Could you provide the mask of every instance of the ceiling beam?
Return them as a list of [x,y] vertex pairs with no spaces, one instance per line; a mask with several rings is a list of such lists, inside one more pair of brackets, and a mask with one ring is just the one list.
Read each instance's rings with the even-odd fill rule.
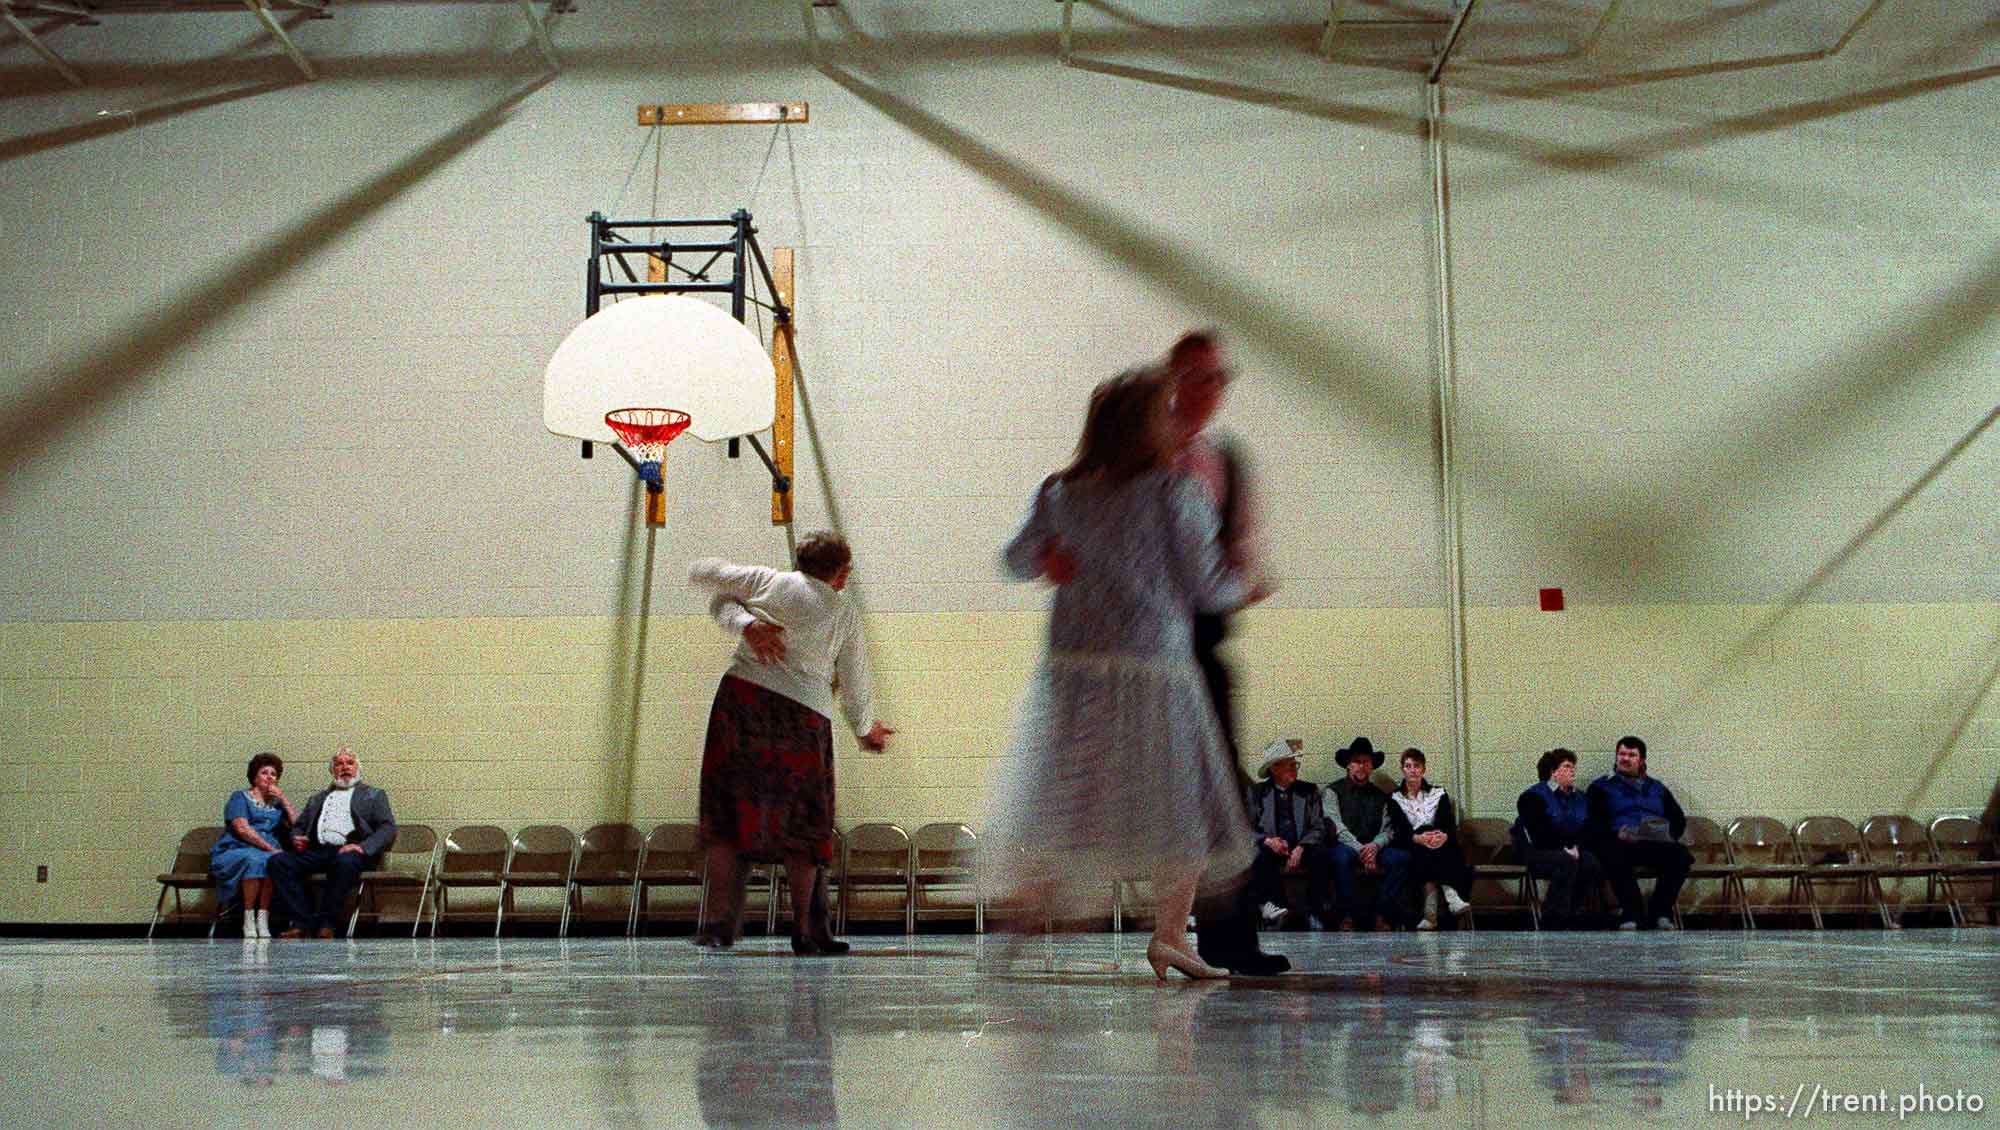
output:
[[15,13],[12,3],[0,0],[0,21],[4,21],[25,43],[55,69],[72,85],[82,87],[85,81],[80,73],[38,38],[33,32]]
[[1444,43],[1438,52],[1427,78],[1427,83],[1434,85],[1438,83],[1451,54],[1462,32],[1463,27],[1479,0],[1463,0],[1463,5],[1458,11],[1452,22]]
[[309,81],[318,77],[315,69],[310,61],[296,45],[272,14],[267,0],[243,0],[244,4],[258,19]]
[[[553,40],[543,19],[537,16],[532,5],[532,0],[518,0],[519,6],[529,25],[535,46],[547,65],[552,70],[560,70],[560,62]],[[559,7],[560,0],[552,0],[549,7],[549,13],[552,18]]]

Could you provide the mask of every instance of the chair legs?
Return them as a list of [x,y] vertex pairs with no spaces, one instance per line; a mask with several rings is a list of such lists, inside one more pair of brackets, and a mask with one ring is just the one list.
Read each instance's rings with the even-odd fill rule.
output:
[[[152,939],[163,909],[168,891],[167,884],[162,883],[154,912],[146,936],[148,941]],[[178,894],[176,898],[178,911]]]
[[413,919],[411,938],[416,938],[423,919],[423,914],[426,903],[431,897],[431,877],[427,872],[420,890],[420,898]]
[[780,885],[784,878],[782,866],[776,863],[767,865],[768,884],[767,895],[766,936],[774,936],[776,932],[780,894]]
[[358,882],[354,896],[355,902],[345,933],[345,938],[353,939],[369,890],[366,881]]

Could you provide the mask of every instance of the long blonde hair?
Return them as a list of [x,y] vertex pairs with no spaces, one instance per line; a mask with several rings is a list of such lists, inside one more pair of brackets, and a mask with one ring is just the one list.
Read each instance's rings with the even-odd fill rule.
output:
[[1169,452],[1166,426],[1171,386],[1162,369],[1152,366],[1128,370],[1097,385],[1092,393],[1083,431],[1073,461],[1055,476],[1064,483],[1089,478],[1114,486],[1164,464]]

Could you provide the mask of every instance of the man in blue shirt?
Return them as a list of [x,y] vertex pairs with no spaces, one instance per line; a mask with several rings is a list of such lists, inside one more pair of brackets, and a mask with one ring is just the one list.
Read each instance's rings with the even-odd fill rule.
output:
[[1576,753],[1564,747],[1546,751],[1538,761],[1539,784],[1523,792],[1517,800],[1517,820],[1513,830],[1518,856],[1534,875],[1548,882],[1540,922],[1544,929],[1571,928],[1587,897],[1603,879],[1603,868],[1596,854],[1585,844],[1590,835],[1588,800],[1574,786],[1577,764]]
[[[1674,929],[1673,913],[1679,892],[1693,863],[1692,854],[1678,842],[1686,827],[1686,817],[1669,789],[1647,774],[1646,743],[1636,736],[1620,737],[1614,753],[1614,772],[1596,780],[1587,793],[1593,849],[1598,855],[1621,906],[1620,930],[1651,928]],[[1659,877],[1649,904],[1643,899],[1635,873],[1636,868],[1651,868]]]

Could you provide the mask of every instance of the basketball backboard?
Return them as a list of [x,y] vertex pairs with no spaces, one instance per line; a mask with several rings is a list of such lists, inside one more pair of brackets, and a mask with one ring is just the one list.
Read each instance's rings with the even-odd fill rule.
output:
[[617,440],[604,418],[608,411],[638,407],[674,409],[690,415],[689,433],[711,444],[771,428],[775,413],[774,368],[762,342],[746,327],[714,304],[683,295],[652,294],[616,302],[580,323],[559,346],[545,372],[545,427],[556,435],[609,444]]

